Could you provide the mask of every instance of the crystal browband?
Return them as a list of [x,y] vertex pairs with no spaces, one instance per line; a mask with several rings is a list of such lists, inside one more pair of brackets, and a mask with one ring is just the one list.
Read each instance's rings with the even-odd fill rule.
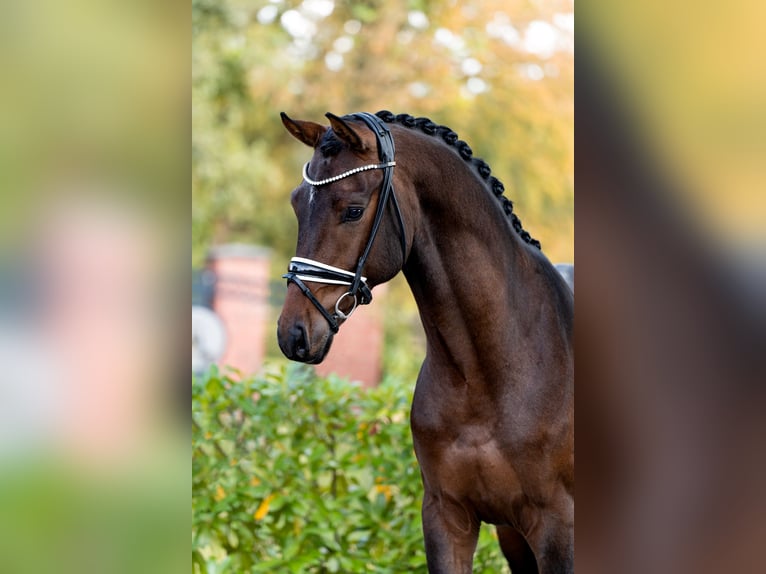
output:
[[312,186],[320,186],[325,185],[364,171],[375,169],[383,169],[395,166],[397,162],[393,161],[379,164],[371,164],[355,168],[352,169],[335,176],[321,180],[312,180],[308,175],[307,171],[310,162],[306,163],[303,168],[303,179]]

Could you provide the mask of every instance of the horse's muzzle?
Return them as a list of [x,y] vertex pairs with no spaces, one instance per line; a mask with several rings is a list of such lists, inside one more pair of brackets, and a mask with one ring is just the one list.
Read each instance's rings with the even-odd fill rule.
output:
[[320,364],[329,350],[333,336],[329,330],[321,334],[317,333],[313,341],[306,327],[301,321],[286,327],[279,322],[277,336],[280,349],[287,358],[291,360],[311,364]]

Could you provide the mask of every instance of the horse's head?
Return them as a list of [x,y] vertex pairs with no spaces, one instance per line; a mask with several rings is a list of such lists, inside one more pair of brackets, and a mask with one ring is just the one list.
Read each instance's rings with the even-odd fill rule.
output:
[[323,360],[340,325],[355,309],[357,305],[369,303],[372,298],[370,288],[392,278],[402,268],[407,250],[404,225],[392,187],[394,158],[393,141],[382,121],[365,113],[342,119],[328,113],[330,127],[307,121],[292,120],[283,112],[281,120],[292,136],[314,149],[313,158],[304,168],[302,183],[292,192],[291,203],[299,223],[296,257],[292,259],[287,275],[288,291],[278,323],[278,340],[281,350],[289,359],[316,364]]

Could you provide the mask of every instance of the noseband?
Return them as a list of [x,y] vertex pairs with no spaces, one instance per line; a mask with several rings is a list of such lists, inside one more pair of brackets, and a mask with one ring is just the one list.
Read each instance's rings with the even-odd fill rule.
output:
[[[403,219],[393,188],[393,173],[395,149],[393,139],[389,129],[378,117],[368,113],[357,113],[352,116],[364,121],[376,136],[380,164],[373,164],[352,169],[341,174],[323,180],[315,181],[307,176],[308,163],[304,166],[303,177],[306,182],[315,187],[328,184],[361,172],[373,169],[383,169],[383,175],[380,194],[369,238],[357,264],[356,271],[347,271],[307,258],[295,257],[291,259],[287,273],[283,276],[289,284],[294,283],[327,320],[333,333],[337,333],[339,329],[339,320],[347,320],[359,305],[366,305],[372,301],[372,293],[362,273],[380,226],[387,204],[392,203],[399,226],[402,254],[402,266],[406,260],[406,237]],[[330,314],[313,294],[305,282],[310,282],[337,285],[347,285],[351,288],[339,297],[335,304],[334,313]],[[347,296],[352,302],[352,308],[345,314],[340,308],[340,304]]]

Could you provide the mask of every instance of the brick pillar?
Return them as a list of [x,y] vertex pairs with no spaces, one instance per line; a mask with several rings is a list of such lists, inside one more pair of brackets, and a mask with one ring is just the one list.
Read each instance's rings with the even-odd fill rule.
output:
[[221,367],[227,365],[238,369],[245,375],[255,373],[262,364],[265,352],[265,331],[269,318],[269,278],[270,256],[267,249],[249,245],[237,244],[228,244],[212,248],[209,253],[206,267],[215,274],[216,280],[212,306],[223,322],[227,332],[227,348],[218,363]]
[[360,306],[342,326],[335,336],[330,351],[322,363],[316,366],[317,373],[323,376],[334,373],[342,377],[361,382],[364,387],[376,386],[381,378],[384,331],[383,324],[383,314],[386,285],[375,287],[373,302],[367,306]]

